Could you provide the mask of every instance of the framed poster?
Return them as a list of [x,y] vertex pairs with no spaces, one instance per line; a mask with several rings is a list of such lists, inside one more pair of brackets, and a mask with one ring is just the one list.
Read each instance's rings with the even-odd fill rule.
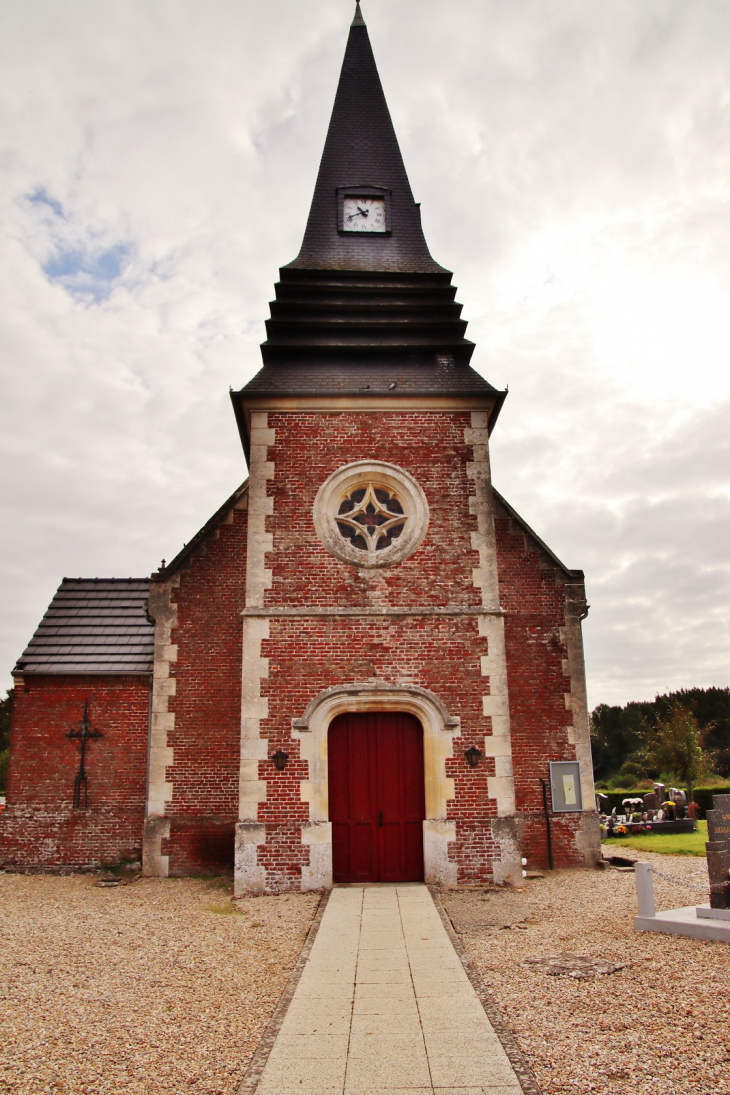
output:
[[576,761],[568,761],[566,762],[550,762],[550,775],[552,808],[553,812],[579,812],[583,810],[580,763]]

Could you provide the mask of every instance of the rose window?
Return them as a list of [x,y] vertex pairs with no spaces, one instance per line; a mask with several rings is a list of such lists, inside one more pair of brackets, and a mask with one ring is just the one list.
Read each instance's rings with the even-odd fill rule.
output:
[[382,461],[362,460],[337,468],[319,487],[314,503],[312,516],[318,537],[330,553],[347,564],[364,569],[390,567],[403,561],[415,552],[425,537],[429,522],[429,508],[425,494],[411,474],[404,469]]
[[350,492],[339,506],[336,521],[339,534],[356,549],[371,554],[386,549],[403,533],[407,518],[401,503],[393,492],[371,482]]

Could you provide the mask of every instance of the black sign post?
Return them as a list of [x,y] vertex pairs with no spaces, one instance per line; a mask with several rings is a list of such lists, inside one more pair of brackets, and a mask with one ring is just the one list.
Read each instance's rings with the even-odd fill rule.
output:
[[550,816],[548,804],[547,783],[546,779],[541,779],[544,811],[546,824],[547,844],[549,865],[551,872],[554,868],[552,846],[552,840],[551,833]]

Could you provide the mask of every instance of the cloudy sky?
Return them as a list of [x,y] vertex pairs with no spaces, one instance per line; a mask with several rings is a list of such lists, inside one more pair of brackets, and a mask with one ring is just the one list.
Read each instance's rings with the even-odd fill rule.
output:
[[[453,270],[476,347],[474,365],[493,383],[511,390],[493,439],[494,483],[569,566],[585,569],[591,613],[585,627],[590,705],[648,698],[668,688],[730,684],[730,429],[730,4],[722,0],[363,0],[363,10],[433,257]],[[246,475],[228,394],[255,374],[276,270],[298,252],[354,4],[341,0],[0,0],[0,416],[0,681],[5,681],[63,576],[139,576],[175,554]]]

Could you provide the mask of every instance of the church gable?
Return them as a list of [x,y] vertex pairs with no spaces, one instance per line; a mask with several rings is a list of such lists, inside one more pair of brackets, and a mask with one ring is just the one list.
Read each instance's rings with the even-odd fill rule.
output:
[[[543,845],[544,811],[541,785],[535,771],[547,772],[547,762],[574,758],[581,762],[584,801],[592,802],[593,788],[589,724],[580,622],[588,612],[582,571],[567,568],[498,492],[494,491],[501,604],[505,610],[505,629],[515,781],[516,804],[522,815],[522,849],[530,860],[537,860]],[[581,864],[598,839],[596,814],[557,814],[554,820],[554,840],[565,863]]]
[[554,570],[557,580],[561,580],[559,576],[563,576],[567,582],[582,582],[584,572],[568,568],[494,487],[493,492],[495,500],[495,515],[498,520],[509,523],[511,533],[515,535],[522,535],[525,539],[525,550],[539,553],[541,567]]
[[249,483],[246,479],[233,493],[171,561],[167,563],[163,560],[162,566],[153,579],[160,581],[167,581],[185,567],[190,566],[195,558],[205,553],[209,542],[218,539],[223,528],[233,523],[236,514],[245,511],[248,506],[248,495]]
[[241,668],[240,613],[245,602],[248,517],[248,483],[243,483],[172,562],[152,577],[149,612],[156,622],[153,694],[151,716],[146,871],[185,874],[233,866],[233,830],[238,810],[238,780],[241,692]]

